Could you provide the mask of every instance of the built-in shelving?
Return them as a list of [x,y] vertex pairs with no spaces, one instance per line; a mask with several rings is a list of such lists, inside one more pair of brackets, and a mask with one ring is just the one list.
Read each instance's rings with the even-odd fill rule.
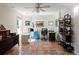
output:
[[62,37],[62,42],[61,40],[62,46],[63,46],[65,50],[69,51],[73,51],[74,47],[73,49],[72,42],[72,26],[71,19],[72,21],[71,15],[67,14],[63,16],[65,17],[61,20],[59,20],[59,33],[60,33]]

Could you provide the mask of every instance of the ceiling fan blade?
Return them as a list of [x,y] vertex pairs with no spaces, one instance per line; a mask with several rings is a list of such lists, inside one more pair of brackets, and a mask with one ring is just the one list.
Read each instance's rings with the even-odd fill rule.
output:
[[35,9],[37,7],[37,3],[35,3]]
[[33,12],[37,12],[38,14],[39,10],[35,8],[35,9],[31,11]]
[[37,5],[41,5],[43,3],[36,3]]
[[41,11],[46,11],[44,9],[40,8]]
[[47,5],[49,6],[40,6],[40,8],[49,8],[51,6]]
[[43,4],[41,3],[35,3],[35,8],[41,8],[39,7]]
[[30,8],[35,8],[33,7],[24,7],[25,9]]

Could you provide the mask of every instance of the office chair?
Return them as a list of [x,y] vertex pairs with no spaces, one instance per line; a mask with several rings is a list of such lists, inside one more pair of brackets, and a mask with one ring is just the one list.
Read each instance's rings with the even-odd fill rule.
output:
[[41,40],[47,40],[48,39],[47,36],[48,32],[47,28],[42,28],[41,33]]

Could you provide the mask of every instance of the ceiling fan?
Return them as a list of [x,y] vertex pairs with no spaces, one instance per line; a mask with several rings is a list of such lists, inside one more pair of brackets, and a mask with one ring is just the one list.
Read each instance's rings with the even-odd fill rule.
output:
[[50,6],[49,5],[45,5],[42,3],[35,3],[34,7],[24,7],[27,8],[35,8],[35,11],[37,12],[44,11],[42,12],[47,11],[43,8],[49,8]]

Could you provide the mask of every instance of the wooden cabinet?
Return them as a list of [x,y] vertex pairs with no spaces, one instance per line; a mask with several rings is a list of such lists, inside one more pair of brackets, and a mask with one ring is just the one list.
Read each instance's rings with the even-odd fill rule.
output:
[[[63,36],[64,39],[62,40],[66,42],[68,42],[71,43],[72,40],[72,24],[71,21],[72,19],[71,19],[71,15],[68,14],[64,15],[64,18],[62,20],[59,20],[59,31],[60,33],[63,33],[61,34]],[[62,34],[63,34],[63,35]]]

